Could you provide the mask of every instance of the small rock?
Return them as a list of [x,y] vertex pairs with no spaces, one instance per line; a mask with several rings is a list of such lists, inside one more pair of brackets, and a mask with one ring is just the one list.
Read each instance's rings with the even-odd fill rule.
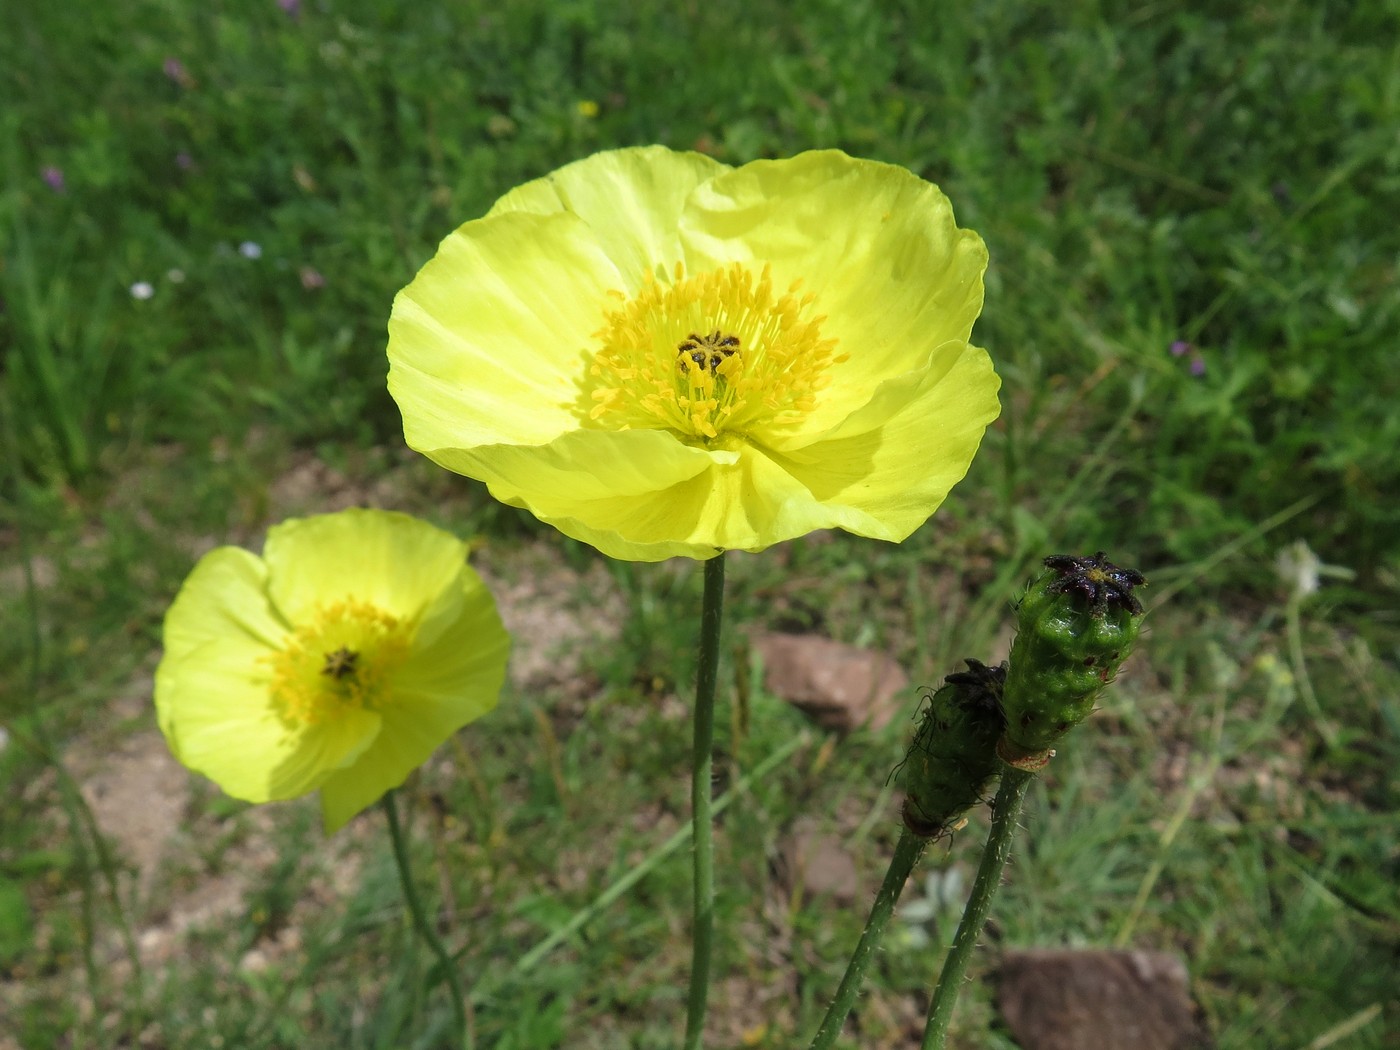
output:
[[855,862],[838,837],[823,833],[812,820],[799,820],[785,844],[782,852],[783,866],[783,881],[791,888],[802,887],[804,897],[826,897],[839,906],[852,905],[859,894],[860,882]]
[[845,734],[865,724],[875,731],[887,725],[902,706],[910,680],[898,663],[886,654],[860,648],[813,635],[763,633],[753,641],[764,660],[766,689],[796,706],[824,728]]
[[1214,1044],[1189,995],[1188,976],[1184,963],[1172,954],[1145,951],[1073,950],[1010,950],[1002,960],[998,999],[1000,1010],[1016,1042],[1025,1050],[1210,1050]]

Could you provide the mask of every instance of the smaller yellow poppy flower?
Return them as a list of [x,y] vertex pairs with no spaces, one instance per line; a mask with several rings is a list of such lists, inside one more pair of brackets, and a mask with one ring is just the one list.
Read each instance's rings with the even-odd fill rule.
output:
[[466,544],[436,527],[396,512],[358,509],[283,522],[269,531],[262,558],[237,547],[220,547],[200,559],[164,619],[164,654],[154,681],[158,722],[176,759],[219,784],[230,795],[253,802],[287,799],[320,789],[325,831],[332,832],[402,781],[457,729],[494,709],[504,680],[509,640],[489,591],[466,562]]

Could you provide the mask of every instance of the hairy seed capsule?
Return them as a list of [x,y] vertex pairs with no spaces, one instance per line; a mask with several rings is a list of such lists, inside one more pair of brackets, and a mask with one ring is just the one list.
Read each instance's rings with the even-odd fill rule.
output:
[[996,744],[1004,729],[1000,701],[1006,666],[989,667],[974,660],[967,660],[968,671],[949,675],[939,689],[928,696],[903,767],[906,795],[902,812],[905,825],[915,834],[931,839],[957,827],[960,814],[984,799],[987,787],[998,771]]
[[1046,570],[1033,582],[1017,606],[1018,633],[1012,647],[1003,695],[1006,729],[1001,747],[1002,757],[1011,762],[1033,758],[1049,750],[1062,735],[1089,715],[1102,688],[1111,682],[1138,635],[1143,609],[1132,589],[1147,584],[1141,573],[1114,565],[1100,552],[1087,558],[1058,555],[1045,559]]

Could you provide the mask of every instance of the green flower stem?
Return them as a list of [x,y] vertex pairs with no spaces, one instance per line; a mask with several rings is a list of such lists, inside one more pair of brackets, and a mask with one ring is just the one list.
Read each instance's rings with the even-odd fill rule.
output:
[[382,804],[386,817],[394,855],[404,894],[416,931],[436,957],[446,979],[452,1000],[455,1019],[464,1050],[473,1050],[474,1036],[468,1020],[465,995],[453,960],[431,926],[415,888],[405,840],[398,817],[392,789],[383,796]]
[[710,976],[714,920],[713,852],[712,825],[712,758],[715,699],[723,608],[724,556],[722,552],[705,563],[700,636],[700,648],[694,721],[692,769],[692,818],[694,842],[692,964],[688,999],[685,1050],[698,1050],[702,1042]]
[[826,1050],[834,1044],[855,1001],[871,958],[881,942],[884,930],[912,870],[924,852],[928,839],[915,835],[906,828],[902,832],[862,933],[834,998],[810,1046],[810,1050]]
[[[691,825],[685,825],[587,905],[575,913],[570,920],[532,948],[511,967],[510,977],[522,975],[534,967],[560,944],[585,926],[676,851],[691,840],[694,830]],[[804,733],[791,738],[767,757],[749,773],[739,779],[732,788],[715,802],[712,813],[717,816],[753,784],[766,776],[810,741]],[[485,997],[479,985],[471,993],[473,1001],[482,1001]]]
[[1007,859],[1025,793],[1036,773],[1003,765],[1000,786],[993,804],[993,817],[991,827],[971,893],[938,981],[933,991],[921,1050],[943,1050],[955,1003],[963,983],[973,949],[985,923]]

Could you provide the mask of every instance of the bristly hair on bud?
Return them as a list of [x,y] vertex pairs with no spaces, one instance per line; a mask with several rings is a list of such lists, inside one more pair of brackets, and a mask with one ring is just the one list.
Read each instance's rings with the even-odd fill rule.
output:
[[1143,610],[1133,588],[1146,585],[1146,578],[1135,570],[1116,566],[1101,551],[1089,557],[1055,555],[1045,559],[1046,570],[1030,586],[1017,606],[1018,633],[1012,647],[1002,699],[1007,727],[999,748],[1002,759],[1015,764],[1042,762],[1048,751],[1062,735],[1089,715],[1100,692],[1113,678],[1137,637]]
[[923,838],[935,838],[959,827],[962,813],[984,799],[987,788],[999,768],[995,746],[1005,727],[1000,702],[1007,666],[989,666],[969,658],[967,671],[950,674],[937,691],[927,694],[909,752],[901,765],[907,794],[901,811],[906,828]]

